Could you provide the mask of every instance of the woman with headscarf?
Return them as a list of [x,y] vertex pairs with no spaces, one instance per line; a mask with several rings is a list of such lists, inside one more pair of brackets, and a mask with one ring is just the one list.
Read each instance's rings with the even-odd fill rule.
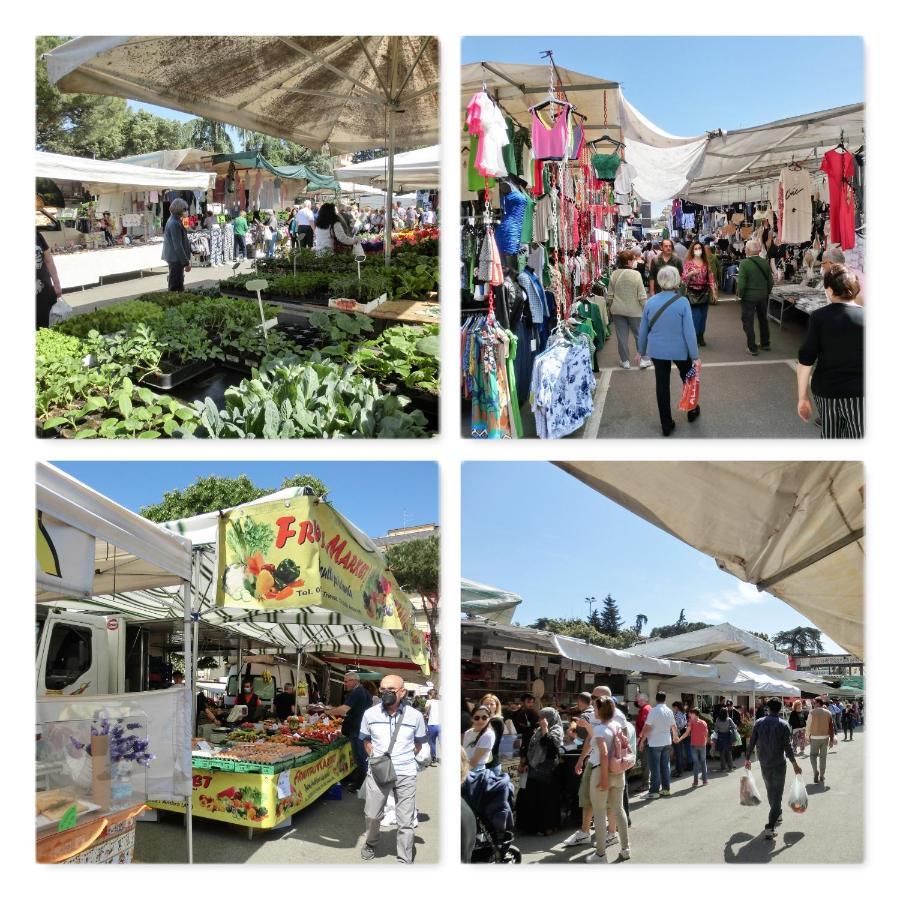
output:
[[561,823],[561,792],[559,782],[559,764],[563,751],[564,733],[559,713],[550,706],[540,709],[538,727],[529,741],[525,762],[519,768],[525,777],[525,786],[518,791],[516,806],[516,827],[520,832],[550,835],[559,830]]

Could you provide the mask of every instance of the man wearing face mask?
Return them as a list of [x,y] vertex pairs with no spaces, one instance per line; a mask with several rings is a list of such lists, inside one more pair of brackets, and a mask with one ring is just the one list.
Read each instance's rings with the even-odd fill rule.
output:
[[[414,822],[416,806],[417,765],[415,758],[428,738],[423,715],[405,702],[406,693],[402,677],[388,674],[380,682],[380,703],[366,710],[361,721],[359,735],[371,764],[365,782],[365,842],[360,851],[363,860],[373,860],[380,831],[380,827],[388,797],[393,794],[397,823],[397,861],[404,863],[413,864]],[[394,780],[379,783],[371,765],[374,761],[385,756],[389,757],[393,765]]]

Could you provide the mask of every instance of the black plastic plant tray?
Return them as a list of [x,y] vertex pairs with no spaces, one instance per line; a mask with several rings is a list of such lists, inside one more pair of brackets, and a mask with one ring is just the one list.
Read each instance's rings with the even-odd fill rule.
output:
[[190,380],[198,377],[215,368],[215,363],[207,360],[198,360],[183,366],[179,366],[163,363],[164,371],[157,373],[150,373],[141,380],[141,384],[160,390],[169,391]]
[[190,381],[181,384],[171,391],[171,395],[187,405],[197,400],[202,401],[208,396],[218,408],[225,408],[224,394],[227,389],[237,385],[245,378],[246,374],[220,364],[217,364],[205,374]]

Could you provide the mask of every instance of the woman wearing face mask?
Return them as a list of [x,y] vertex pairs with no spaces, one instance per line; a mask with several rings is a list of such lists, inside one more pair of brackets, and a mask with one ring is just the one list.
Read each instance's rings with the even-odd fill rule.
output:
[[811,313],[807,334],[798,354],[798,415],[807,423],[811,414],[809,391],[811,381],[812,394],[821,418],[821,438],[863,438],[863,368],[864,324],[863,309],[854,301],[859,292],[859,280],[842,265],[833,265],[823,278],[823,285],[830,304]]
[[[615,328],[620,364],[623,369],[631,369],[629,342],[629,331],[633,336],[636,348],[643,309],[647,296],[642,277],[636,269],[637,257],[633,251],[625,250],[619,253],[617,259],[617,269],[612,273],[607,292],[607,300]],[[648,368],[653,364],[649,358],[640,358],[640,368]]]
[[247,679],[243,682],[241,694],[236,699],[236,705],[246,705],[248,712],[244,721],[255,721],[260,702],[258,695],[255,694],[251,680]]
[[480,771],[492,765],[492,755],[494,744],[494,734],[489,725],[491,713],[487,706],[479,705],[472,714],[472,726],[463,734],[463,748],[466,753],[471,771]]
[[685,292],[690,304],[698,345],[706,346],[704,336],[709,305],[718,302],[717,285],[713,271],[709,264],[703,247],[699,241],[692,241],[682,268],[682,281],[685,286]]

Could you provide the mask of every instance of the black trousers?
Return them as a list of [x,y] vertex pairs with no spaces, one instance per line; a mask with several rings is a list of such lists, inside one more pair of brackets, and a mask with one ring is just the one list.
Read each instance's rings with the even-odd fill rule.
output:
[[312,248],[314,240],[314,235],[312,227],[307,225],[303,225],[298,227],[298,236],[301,247],[308,248]]
[[760,766],[762,776],[769,805],[769,814],[767,825],[770,829],[775,828],[777,821],[782,816],[782,804],[786,774],[786,763],[780,766],[770,767]]
[[755,352],[758,348],[756,342],[755,327],[755,319],[759,324],[759,330],[760,346],[767,347],[770,343],[769,325],[767,315],[767,299],[758,300],[741,300],[741,319],[746,336],[748,349]]
[[673,361],[677,367],[682,383],[685,381],[692,364],[691,360],[661,360],[653,358],[656,380],[656,394],[661,426],[667,428],[673,423],[670,394],[670,376],[671,366]]
[[236,258],[242,259],[246,257],[246,242],[245,235],[234,234],[234,254]]
[[168,287],[168,292],[182,292],[184,289],[184,265],[180,263],[175,263],[169,262]]

